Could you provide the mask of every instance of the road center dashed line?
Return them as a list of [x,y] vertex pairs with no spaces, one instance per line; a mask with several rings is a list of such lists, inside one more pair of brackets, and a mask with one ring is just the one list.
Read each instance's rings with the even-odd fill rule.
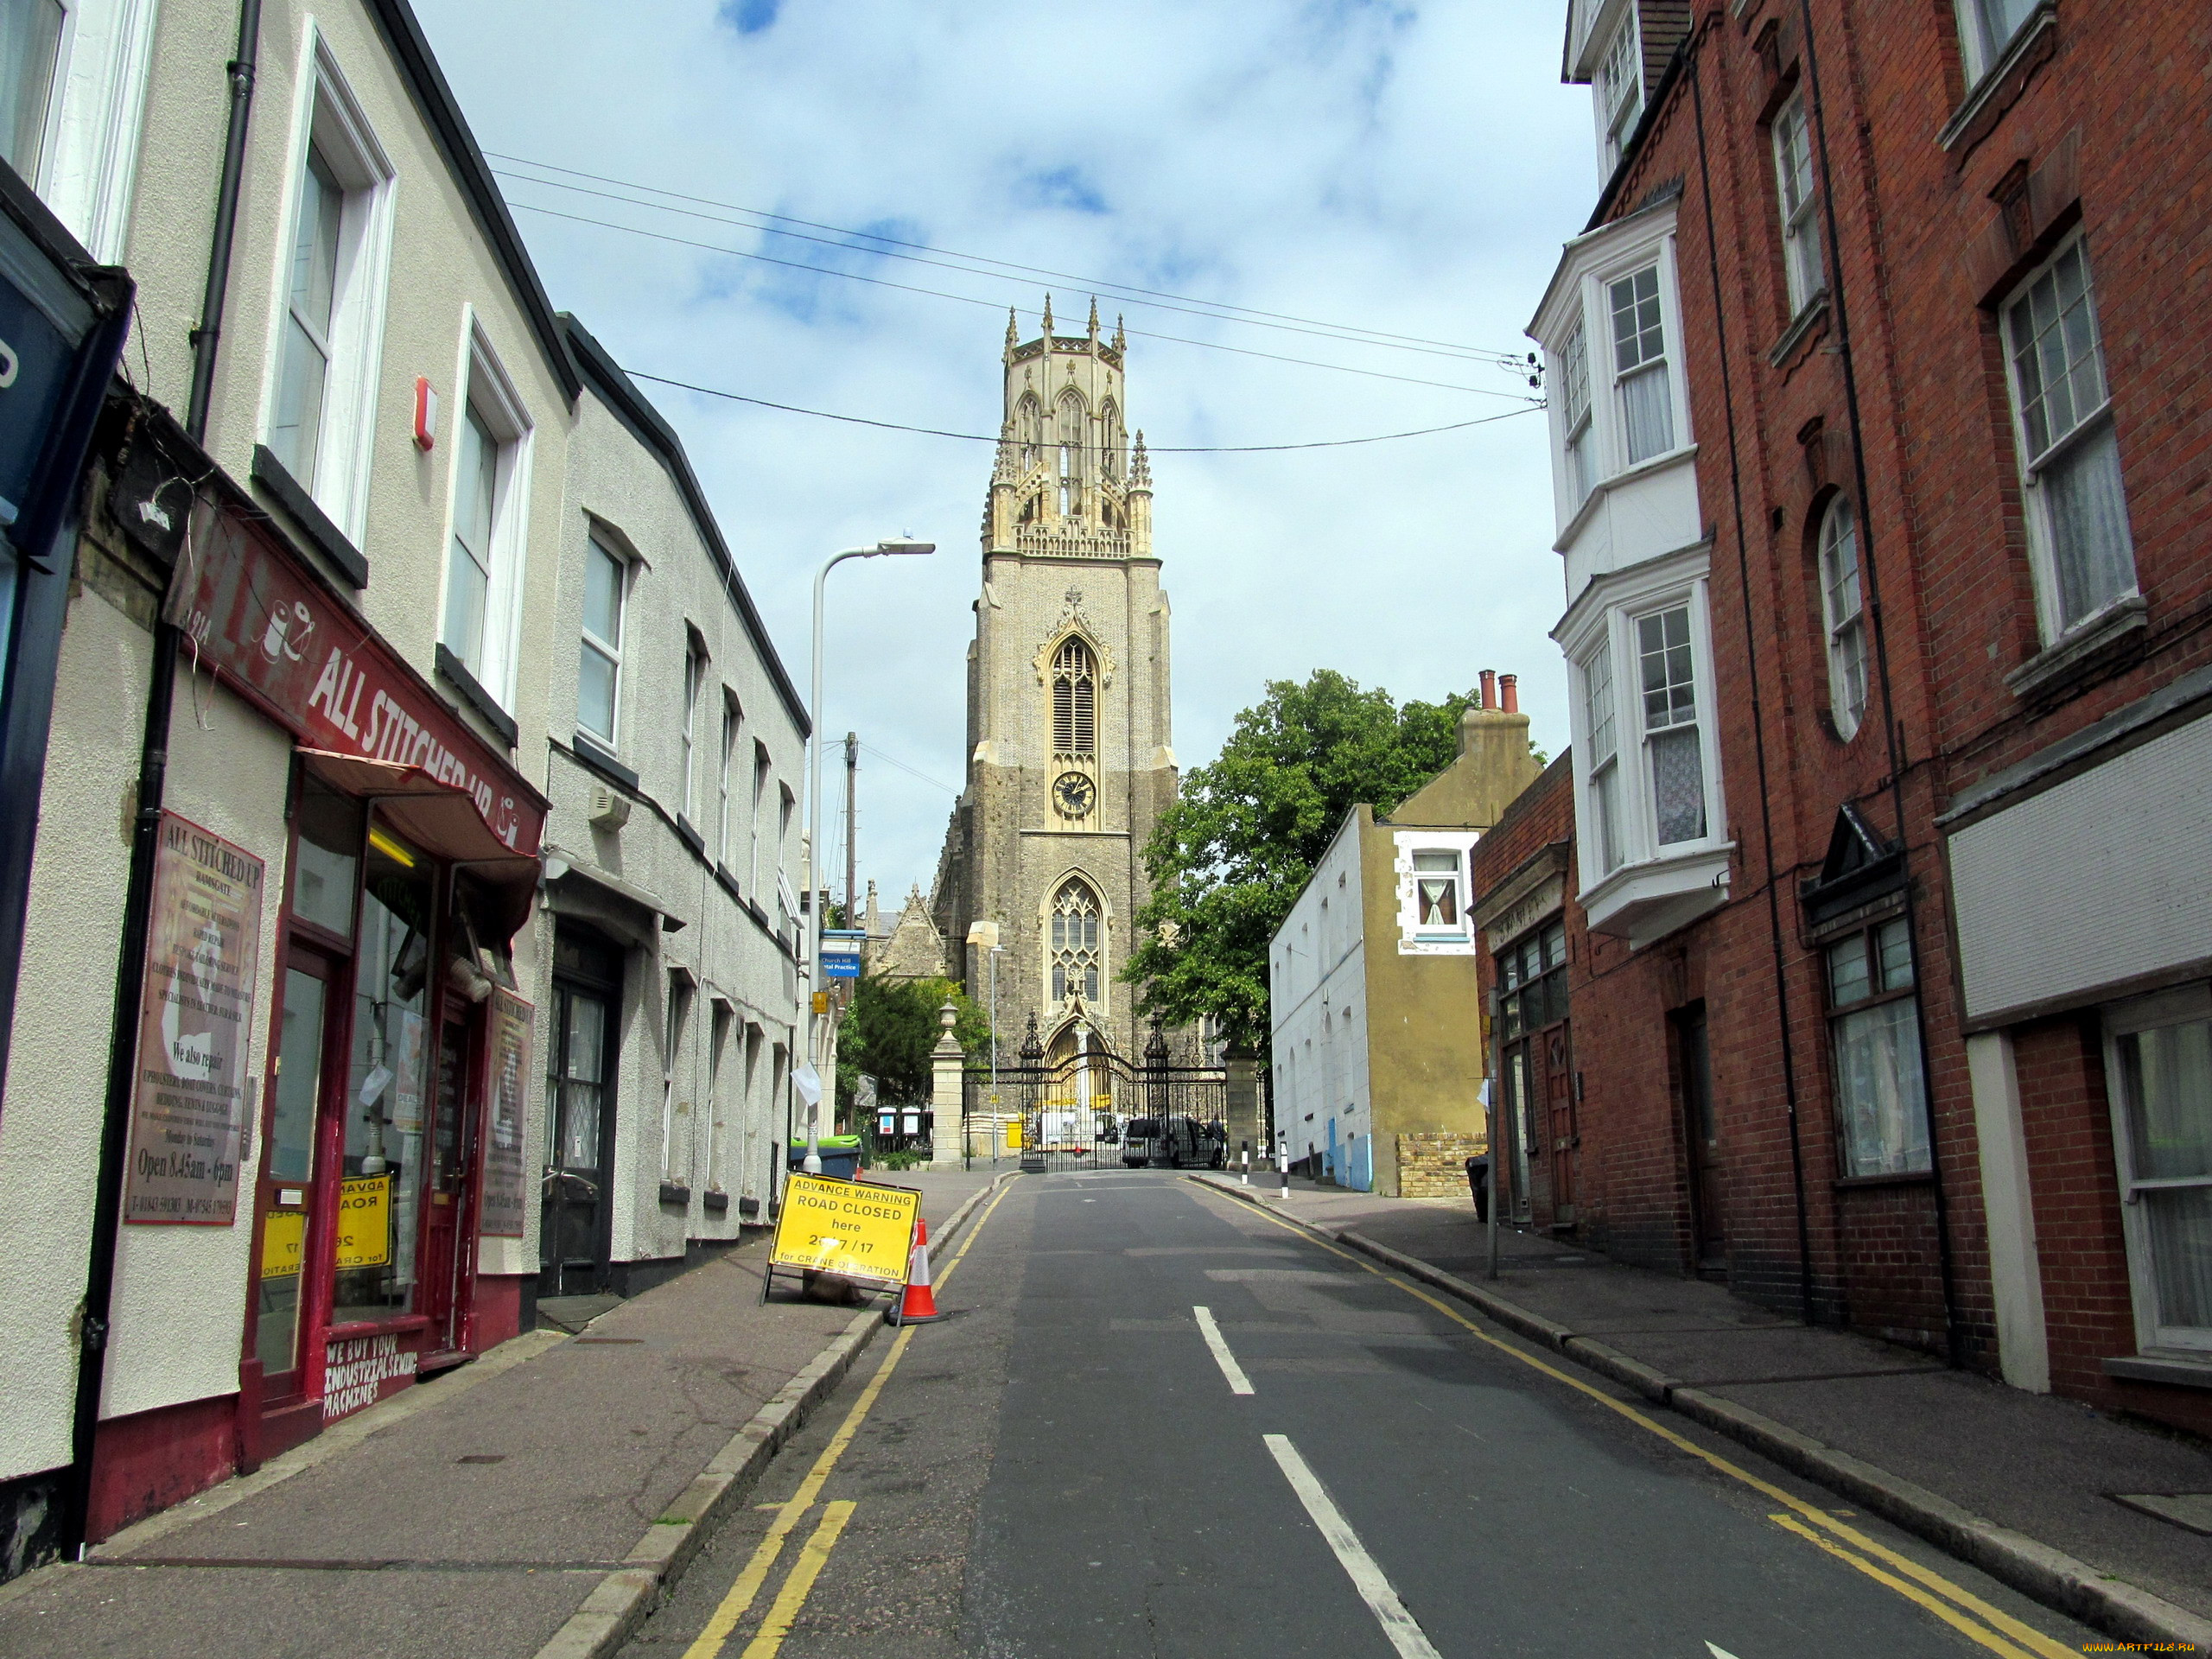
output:
[[1273,1433],[1263,1436],[1264,1442],[1361,1597],[1378,1620],[1383,1633],[1402,1659],[1441,1659],[1438,1653],[1300,1453],[1287,1436]]
[[1255,1390],[1228,1344],[1208,1306],[1195,1306],[1193,1312],[1205,1342],[1228,1382],[1231,1393],[1237,1395],[1253,1395]]

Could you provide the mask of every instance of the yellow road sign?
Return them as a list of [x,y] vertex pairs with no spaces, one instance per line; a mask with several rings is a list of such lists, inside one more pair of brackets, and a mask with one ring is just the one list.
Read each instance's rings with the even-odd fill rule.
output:
[[914,1228],[918,1218],[920,1194],[914,1190],[839,1180],[794,1173],[789,1176],[770,1259],[776,1267],[830,1272],[879,1284],[904,1286],[907,1277]]

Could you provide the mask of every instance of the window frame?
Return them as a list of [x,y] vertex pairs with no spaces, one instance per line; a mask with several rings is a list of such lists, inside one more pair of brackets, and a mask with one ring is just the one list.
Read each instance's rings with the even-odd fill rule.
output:
[[[1110,995],[1109,918],[1105,899],[1096,882],[1078,869],[1064,873],[1048,889],[1039,937],[1044,956],[1042,983],[1048,1009],[1056,1010],[1065,1004],[1065,980],[1054,977],[1088,963],[1088,975],[1096,978],[1096,986],[1078,991],[1084,1009],[1095,1013],[1106,1011]],[[1096,925],[1096,938],[1071,946],[1054,940],[1054,924],[1069,917],[1086,918]],[[1079,887],[1089,898],[1088,910],[1063,911],[1061,901],[1071,891]],[[1060,995],[1052,995],[1056,982],[1063,987]]]
[[696,829],[699,760],[698,712],[711,671],[711,659],[699,631],[687,623],[684,630],[685,644],[682,684],[683,720],[679,733],[680,781],[678,814],[683,822]]
[[[1538,1033],[1570,1018],[1567,976],[1569,957],[1563,913],[1555,912],[1533,925],[1496,953],[1499,1037],[1508,1044]],[[1532,1001],[1544,1017],[1530,1022],[1531,988],[1540,991]],[[1551,948],[1555,942],[1559,947],[1555,959]],[[1535,971],[1530,973],[1532,951]]]
[[689,1033],[697,988],[689,970],[679,967],[670,970],[665,978],[665,1004],[664,1008],[663,1052],[664,1085],[662,1115],[663,1141],[662,1179],[665,1183],[688,1185],[690,1159],[678,1164],[676,1099],[680,1050]]
[[[1865,601],[1864,561],[1855,506],[1849,496],[1839,491],[1830,497],[1816,522],[1815,533],[1815,580],[1819,591],[1828,669],[1830,718],[1839,739],[1849,743],[1861,728],[1871,698],[1868,626]],[[1830,527],[1840,517],[1848,518],[1851,555],[1850,586],[1855,600],[1849,615],[1839,617],[1836,594],[1841,584],[1831,576],[1832,554],[1842,539],[1830,537]],[[1849,706],[1851,664],[1847,638],[1855,639],[1858,704],[1854,709]]]
[[462,334],[455,378],[463,393],[453,424],[457,433],[473,408],[499,446],[494,465],[493,518],[480,659],[472,661],[447,635],[461,502],[462,443],[456,440],[448,474],[448,498],[439,608],[439,638],[504,710],[514,713],[535,429],[519,395],[481,327],[472,306],[464,305]]
[[[1393,865],[1397,881],[1397,922],[1400,955],[1475,954],[1478,933],[1472,914],[1472,860],[1478,836],[1475,832],[1399,830],[1393,833]],[[1421,918],[1422,887],[1448,873],[1451,883],[1450,906],[1452,920],[1449,925],[1424,925]],[[1332,959],[1339,947],[1325,937],[1324,949]],[[1449,872],[1423,860],[1450,859]],[[1358,918],[1347,911],[1356,933]]]
[[[620,709],[623,683],[623,636],[626,630],[628,593],[635,563],[609,545],[608,539],[594,530],[587,531],[586,561],[587,571],[583,589],[586,600],[579,620],[579,668],[576,723],[579,729],[612,750],[617,750],[623,727]],[[584,653],[594,653],[607,660],[612,673],[607,732],[601,733],[586,723],[583,709],[581,659]],[[616,588],[614,601],[615,639],[610,642],[599,636],[591,626],[588,601],[591,560],[603,556],[614,568]]]
[[1599,474],[1593,390],[1589,367],[1586,318],[1579,314],[1557,356],[1561,391],[1561,450],[1572,510],[1578,511],[1595,490]]
[[[2047,646],[2094,626],[2113,608],[2141,594],[2128,514],[2125,462],[2118,452],[2113,396],[2098,312],[2095,266],[2088,249],[2086,228],[2078,225],[2038,264],[2012,285],[1995,308],[2041,632]],[[2058,266],[2078,250],[2082,260],[2092,349],[2101,397],[2094,408],[2079,416],[2065,432],[2032,450],[2015,315],[2031,304],[2036,285],[2048,278],[2055,283]],[[2056,464],[2078,457],[2078,451],[2108,435],[2113,444],[2112,465],[2120,506],[2121,548],[2128,579],[2123,586],[2070,620],[2066,618],[2056,534],[2046,476]],[[2046,385],[2039,396],[2047,407],[2050,391]]]
[[[1611,344],[1610,384],[1624,470],[1651,464],[1682,448],[1674,365],[1673,334],[1667,279],[1661,267],[1667,262],[1655,251],[1649,257],[1633,262],[1628,269],[1602,276],[1599,283],[1607,322],[1606,338]],[[1661,378],[1666,388],[1667,442],[1642,456],[1636,455],[1630,428],[1630,384],[1656,377]],[[1643,354],[1643,326],[1637,326],[1638,360],[1624,368],[1621,365],[1617,289],[1629,288],[1633,316],[1644,302],[1634,290],[1637,279],[1648,274],[1652,277],[1651,302],[1657,308],[1658,347],[1655,354]]]
[[2004,60],[2009,49],[2024,34],[2043,7],[2032,3],[2003,40],[1995,40],[1989,16],[1991,0],[1956,0],[1955,13],[1967,81],[1970,89],[1983,81]]
[[[1801,86],[1789,96],[1775,115],[1770,127],[1787,297],[1791,318],[1798,318],[1827,293],[1825,259],[1818,220],[1819,196],[1804,92]],[[1802,188],[1793,204],[1792,193]]]
[[2107,1006],[2102,1013],[2102,1039],[2113,1143],[2115,1179],[2127,1256],[2131,1297],[2139,1352],[2182,1354],[2200,1360],[2212,1356],[2212,1326],[2168,1325],[2164,1320],[2143,1194],[2183,1188],[2212,1189],[2212,1177],[2138,1178],[2134,1173],[2136,1147],[2120,1046],[2123,1039],[2152,1031],[2212,1021],[2212,988],[2199,982]]
[[728,870],[730,835],[734,817],[733,772],[742,734],[742,708],[735,695],[725,686],[723,692],[722,724],[717,785],[717,826],[715,849],[716,867]]
[[62,0],[63,18],[47,92],[36,167],[16,169],[99,264],[125,264],[158,17],[156,0]]
[[[1909,914],[1900,908],[1866,919],[1865,923],[1822,939],[1820,945],[1823,1017],[1827,1026],[1834,1135],[1839,1173],[1844,1179],[1898,1179],[1932,1174],[1934,1167],[1933,1122],[1927,1096],[1920,1036],[1918,963]],[[1895,1006],[1910,1007],[1912,1050],[1908,1064],[1901,1050],[1894,1087],[1917,1104],[1920,1163],[1896,1168],[1859,1168],[1862,1153],[1853,1143],[1853,1106],[1847,1098],[1843,1048],[1847,1022],[1880,1008]],[[1835,953],[1855,941],[1861,946],[1871,989],[1846,1003],[1837,1001],[1834,972]],[[1903,930],[1905,976],[1902,983],[1891,983],[1883,966],[1881,937],[1892,929]]]
[[756,738],[754,744],[751,823],[750,875],[745,889],[749,895],[757,895],[760,889],[760,858],[768,785],[772,774],[772,763],[766,745]]
[[[1606,175],[1617,168],[1644,108],[1647,92],[1637,0],[1629,0],[1597,59],[1594,74],[1600,147]],[[1625,65],[1635,89],[1631,97],[1613,98],[1613,71],[1617,57]]]
[[[287,161],[288,170],[272,276],[258,435],[328,518],[356,546],[365,542],[394,237],[397,170],[320,30],[310,26],[303,46]],[[287,341],[292,318],[290,269],[306,204],[309,156],[319,156],[340,193],[331,321],[323,331],[326,363],[312,464],[301,469],[278,451],[275,421],[289,381]]]

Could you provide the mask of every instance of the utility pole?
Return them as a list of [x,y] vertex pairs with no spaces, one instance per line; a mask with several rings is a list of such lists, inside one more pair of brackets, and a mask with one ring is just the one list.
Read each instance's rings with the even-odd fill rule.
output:
[[845,927],[855,926],[856,874],[856,844],[855,836],[856,816],[855,793],[858,744],[855,734],[849,732],[845,737],[846,796]]

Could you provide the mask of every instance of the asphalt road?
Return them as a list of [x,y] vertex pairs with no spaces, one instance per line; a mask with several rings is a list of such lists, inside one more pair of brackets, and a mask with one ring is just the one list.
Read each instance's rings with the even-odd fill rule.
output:
[[626,1651],[633,1659],[935,1659],[935,1656],[1148,1656],[1565,1659],[1897,1659],[2076,1655],[2098,1637],[1813,1487],[1458,1310],[1231,1200],[1163,1172],[1022,1177],[937,1263],[949,1319],[871,1345],[838,1395],[779,1456],[745,1513],[721,1531]]

